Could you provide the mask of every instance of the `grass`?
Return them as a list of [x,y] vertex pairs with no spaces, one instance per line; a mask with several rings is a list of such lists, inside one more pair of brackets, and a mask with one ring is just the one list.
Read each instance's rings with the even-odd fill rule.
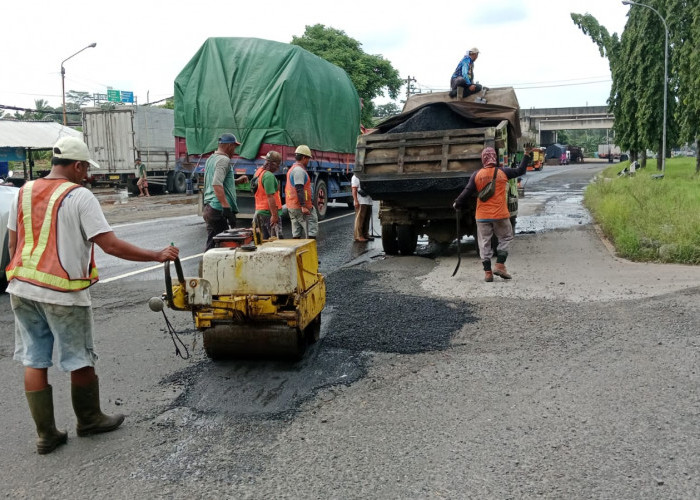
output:
[[605,234],[614,243],[619,256],[635,261],[675,263],[700,265],[700,177],[695,172],[695,158],[676,158],[667,160],[664,179],[653,179],[652,175],[658,174],[655,161],[649,161],[646,168],[632,176],[618,177],[618,173],[630,162],[623,162],[607,169],[585,191],[584,202]]

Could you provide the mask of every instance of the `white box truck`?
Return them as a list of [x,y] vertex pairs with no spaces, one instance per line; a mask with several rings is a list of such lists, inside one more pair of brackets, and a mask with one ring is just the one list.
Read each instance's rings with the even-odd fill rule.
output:
[[174,110],[144,106],[125,106],[111,109],[87,108],[83,110],[82,120],[84,138],[93,159],[101,165],[101,170],[92,169],[88,180],[93,186],[106,185],[128,188],[133,194],[138,194],[136,183],[138,172],[134,160],[139,157],[146,166],[149,188],[152,193],[163,192],[185,193],[186,189],[186,173],[175,171]]

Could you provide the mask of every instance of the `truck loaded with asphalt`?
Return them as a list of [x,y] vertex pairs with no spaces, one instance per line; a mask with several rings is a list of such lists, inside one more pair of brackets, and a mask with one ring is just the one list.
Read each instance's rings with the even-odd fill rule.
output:
[[[340,201],[352,206],[350,181],[353,173],[355,145],[360,128],[360,100],[354,86],[344,70],[295,45],[254,38],[209,38],[175,79],[175,142],[177,169],[192,177],[194,185],[202,181],[206,158],[216,149],[218,137],[225,132],[232,132],[241,143],[230,163],[236,174],[246,175],[251,179],[268,151],[275,150],[282,154],[283,162],[278,173],[283,196],[287,170],[294,162],[294,149],[303,143],[311,148],[313,156],[307,168],[312,180],[314,203],[321,219],[325,215],[328,201]],[[254,200],[249,184],[237,185],[240,215],[253,214]]]
[[[515,154],[520,133],[517,98],[512,88],[489,89],[484,95],[450,98],[447,92],[415,95],[408,98],[402,113],[381,123],[375,130],[358,138],[355,171],[364,190],[380,203],[379,216],[382,228],[382,242],[385,253],[409,255],[415,251],[418,235],[427,235],[431,241],[441,244],[448,244],[456,238],[476,233],[475,211],[476,205],[475,197],[458,215],[451,205],[467,183],[471,175],[481,168],[481,150],[488,145],[498,152],[499,166],[508,166],[510,158]],[[507,192],[509,208],[513,225],[517,214],[517,181],[512,179]]]

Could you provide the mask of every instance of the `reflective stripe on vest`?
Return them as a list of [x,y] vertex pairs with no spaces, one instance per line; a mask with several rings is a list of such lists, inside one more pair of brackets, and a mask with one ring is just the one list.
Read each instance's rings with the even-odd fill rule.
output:
[[[258,178],[257,189],[254,194],[255,200],[255,210],[269,210],[268,194],[264,191],[263,180],[266,172],[270,172],[261,167],[259,167],[252,178]],[[274,193],[277,210],[281,210],[282,206],[279,189]]]
[[[77,291],[87,288],[98,280],[98,275],[94,260],[94,247],[91,255],[89,276],[75,279],[71,279],[60,263],[56,235],[56,226],[58,218],[58,211],[63,201],[70,191],[81,186],[68,181],[58,182],[46,179],[40,183],[50,182],[43,188],[35,190],[36,181],[29,182],[20,189],[17,224],[17,246],[7,269],[8,281],[15,279],[59,291]],[[32,208],[37,218],[32,220]]]
[[285,195],[287,208],[300,209],[301,205],[298,199],[296,189],[291,180],[291,173],[296,167],[303,169],[307,176],[304,188],[304,193],[305,195],[304,206],[310,210],[312,206],[312,198],[310,177],[302,165],[296,162],[287,173],[287,181],[285,187]]

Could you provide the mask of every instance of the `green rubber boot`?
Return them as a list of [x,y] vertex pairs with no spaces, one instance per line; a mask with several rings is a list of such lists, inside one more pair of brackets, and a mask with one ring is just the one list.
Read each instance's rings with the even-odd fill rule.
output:
[[45,388],[38,391],[25,391],[25,393],[32,416],[36,425],[38,437],[36,442],[38,454],[47,454],[54,451],[58,446],[67,443],[67,433],[56,429],[55,423],[52,390],[52,386],[49,385]]
[[109,432],[114,430],[119,427],[124,420],[125,416],[121,414],[110,416],[103,413],[100,408],[99,395],[99,382],[97,378],[87,386],[78,386],[74,384],[71,385],[72,400],[74,411],[78,421],[76,428],[77,434],[82,437],[94,434]]

